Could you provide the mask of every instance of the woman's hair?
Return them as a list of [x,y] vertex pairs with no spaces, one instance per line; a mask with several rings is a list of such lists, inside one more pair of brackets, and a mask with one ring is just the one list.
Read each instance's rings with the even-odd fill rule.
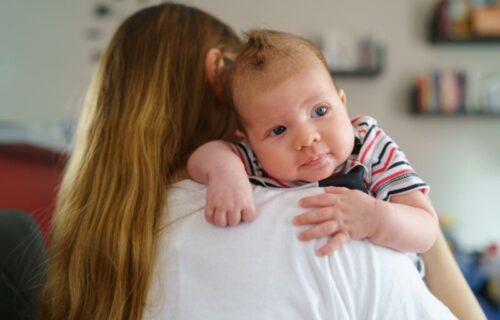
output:
[[221,137],[229,120],[229,111],[225,113],[228,117],[215,124],[207,108],[216,103],[216,97],[210,88],[205,70],[205,57],[210,48],[217,48],[228,55],[237,52],[241,41],[229,27],[209,14],[194,8],[178,4],[166,3],[141,10],[127,19],[117,30],[101,60],[86,101],[79,124],[74,149],[68,164],[59,192],[53,224],[47,284],[42,297],[40,314],[43,319],[140,319],[145,306],[152,273],[154,267],[160,222],[166,210],[166,187],[173,182],[175,172],[183,168],[191,152],[203,142]]

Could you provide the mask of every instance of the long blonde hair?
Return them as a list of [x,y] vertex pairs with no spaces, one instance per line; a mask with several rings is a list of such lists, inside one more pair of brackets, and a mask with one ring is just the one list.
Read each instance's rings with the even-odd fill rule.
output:
[[47,283],[42,296],[40,316],[44,319],[138,319],[142,317],[156,254],[156,244],[160,218],[165,214],[165,192],[176,171],[183,168],[191,152],[204,141],[220,137],[229,118],[223,119],[217,125],[210,121],[207,106],[216,104],[216,99],[208,84],[204,66],[205,56],[210,48],[218,48],[223,52],[236,52],[241,42],[229,27],[205,12],[183,5],[168,3],[141,10],[127,19],[116,32],[101,60],[80,119],[74,150],[68,163],[58,197],[53,225]]

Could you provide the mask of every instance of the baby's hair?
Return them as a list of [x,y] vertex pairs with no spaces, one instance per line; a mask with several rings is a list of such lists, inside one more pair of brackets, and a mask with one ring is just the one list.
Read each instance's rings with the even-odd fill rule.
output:
[[[238,97],[242,92],[250,96],[284,80],[294,74],[320,62],[329,73],[328,66],[325,58],[321,51],[309,40],[293,34],[279,31],[264,29],[253,29],[244,33],[245,39],[246,40],[235,60],[228,67],[224,76],[224,90],[227,101],[238,111]],[[241,120],[239,118],[241,128]]]
[[294,60],[297,58],[303,57],[309,53],[312,53],[327,67],[326,61],[322,53],[313,43],[306,39],[293,34],[273,30],[263,29],[253,29],[248,31],[244,34],[246,41],[238,57],[235,66],[247,67],[256,69],[265,68],[277,58]]
[[273,55],[284,53],[284,50],[280,50],[280,47],[273,43],[273,36],[278,36],[278,32],[269,30],[252,30],[245,33],[245,36],[247,40],[246,44],[241,54],[240,60],[242,64],[246,62],[247,63],[255,68],[264,67],[267,59],[267,55]]

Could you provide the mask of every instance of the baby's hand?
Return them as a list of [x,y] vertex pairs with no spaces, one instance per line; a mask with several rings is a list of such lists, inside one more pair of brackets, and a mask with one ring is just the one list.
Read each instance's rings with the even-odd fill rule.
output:
[[249,222],[254,220],[256,216],[256,211],[253,200],[253,194],[251,185],[246,175],[231,175],[225,174],[225,177],[221,176],[209,180],[206,199],[205,214],[206,221],[212,224],[222,227],[237,225],[241,222]]
[[352,190],[341,187],[326,187],[325,193],[317,195],[302,198],[299,203],[304,208],[315,208],[303,214],[296,216],[292,222],[296,225],[301,225],[314,224],[310,228],[304,231],[299,234],[299,239],[305,241],[325,237],[329,237],[328,242],[318,250],[317,254],[321,256],[329,255],[347,241],[366,238],[374,234],[378,228],[380,222],[378,215],[374,214],[376,208],[377,200],[373,197],[357,190]]

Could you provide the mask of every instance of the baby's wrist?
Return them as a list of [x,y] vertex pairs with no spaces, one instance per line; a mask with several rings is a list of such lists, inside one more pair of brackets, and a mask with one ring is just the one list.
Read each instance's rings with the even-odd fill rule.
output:
[[223,184],[231,186],[241,186],[242,183],[249,182],[248,177],[244,168],[237,168],[230,166],[220,167],[216,168],[216,167],[212,168],[208,173],[208,181],[218,181]]
[[372,201],[371,206],[368,207],[372,209],[371,215],[372,213],[373,217],[373,221],[372,219],[373,227],[372,233],[369,237],[370,239],[372,238],[376,238],[380,237],[380,234],[385,223],[384,221],[385,221],[387,217],[387,213],[386,206],[387,202],[374,198],[372,198]]

